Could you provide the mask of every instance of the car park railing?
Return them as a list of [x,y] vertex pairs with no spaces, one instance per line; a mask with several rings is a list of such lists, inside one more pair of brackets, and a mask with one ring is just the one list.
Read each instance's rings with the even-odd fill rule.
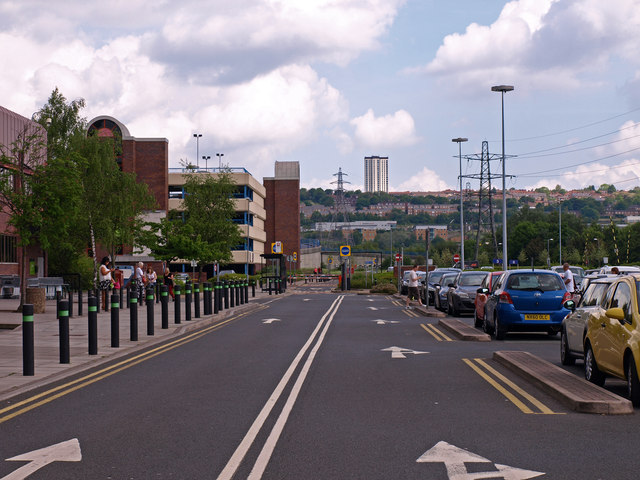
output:
[[39,277],[35,278],[31,278],[27,279],[27,287],[45,288],[45,295],[47,299],[52,299],[56,298],[56,293],[58,292],[62,293],[68,289],[68,284],[64,283],[64,279],[61,277]]

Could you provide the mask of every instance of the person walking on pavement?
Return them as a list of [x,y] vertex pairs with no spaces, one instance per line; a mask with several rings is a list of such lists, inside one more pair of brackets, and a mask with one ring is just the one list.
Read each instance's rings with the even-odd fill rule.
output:
[[141,306],[144,299],[144,288],[145,288],[144,284],[145,278],[143,270],[143,266],[144,266],[143,262],[138,262],[135,269],[134,274],[133,281],[134,281],[138,297],[138,301]]
[[112,288],[113,281],[112,277],[112,273],[114,270],[111,266],[110,260],[108,256],[104,256],[102,260],[99,269],[99,288],[101,291],[102,305],[104,310],[106,311],[107,304],[105,303],[109,300],[107,292]]
[[575,291],[575,284],[573,274],[570,269],[569,263],[565,262],[563,265],[564,274],[563,277],[566,290],[570,293],[572,298]]
[[164,273],[164,283],[167,287],[168,285],[169,293],[170,297],[171,295],[172,300],[175,300],[175,296],[173,286],[174,288],[174,276],[172,272],[170,271],[168,267],[166,267]]
[[416,272],[418,267],[417,265],[414,265],[410,271],[409,276],[408,291],[406,301],[406,308],[410,308],[409,304],[412,297],[417,299],[420,305],[423,306],[419,293],[418,288],[418,280],[419,278]]

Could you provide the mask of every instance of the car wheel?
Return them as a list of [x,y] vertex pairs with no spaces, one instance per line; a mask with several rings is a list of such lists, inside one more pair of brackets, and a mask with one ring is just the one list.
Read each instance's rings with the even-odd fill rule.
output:
[[451,315],[453,314],[453,310],[451,306],[451,305],[447,299],[447,304],[446,311],[447,309],[447,314]]
[[484,323],[483,321],[478,318],[477,314],[477,310],[474,309],[474,327],[477,328],[483,327]]
[[493,333],[496,340],[504,340],[506,334],[506,330],[500,325],[498,315],[496,310],[494,313],[494,331]]
[[561,334],[561,347],[560,345],[561,363],[564,365],[575,365],[575,358],[571,354],[569,350],[567,334],[565,329],[563,327]]
[[584,361],[585,371],[585,376],[586,380],[599,386],[603,386],[605,382],[605,376],[599,369],[597,365],[591,345],[587,344],[585,348],[585,357]]
[[627,394],[629,399],[632,403],[634,407],[640,407],[640,381],[633,356],[630,355],[627,368]]
[[492,332],[492,330],[488,322],[488,319],[486,309],[484,310],[483,321],[483,329],[484,333],[489,334],[493,333]]

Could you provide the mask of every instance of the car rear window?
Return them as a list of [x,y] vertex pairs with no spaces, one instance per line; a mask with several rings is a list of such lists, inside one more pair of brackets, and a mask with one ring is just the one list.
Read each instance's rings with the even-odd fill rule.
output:
[[480,286],[487,275],[486,273],[479,273],[477,274],[471,274],[461,275],[459,279],[458,284],[462,286]]
[[565,288],[560,277],[554,274],[534,273],[518,273],[509,276],[506,287],[507,289],[518,290],[527,290],[531,291],[535,290],[542,291],[551,291],[564,290]]

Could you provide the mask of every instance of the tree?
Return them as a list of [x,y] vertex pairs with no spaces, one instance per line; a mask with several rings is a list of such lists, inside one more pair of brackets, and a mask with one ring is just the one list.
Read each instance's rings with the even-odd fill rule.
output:
[[238,226],[233,221],[235,213],[235,203],[232,197],[235,191],[235,185],[229,172],[223,172],[216,176],[195,173],[184,175],[185,182],[184,187],[183,212],[171,211],[169,217],[156,224],[149,224],[150,232],[144,237],[143,244],[150,248],[154,257],[169,261],[180,259],[197,260],[200,273],[204,265],[215,262],[225,263],[231,261],[231,250],[238,246],[242,239]]

